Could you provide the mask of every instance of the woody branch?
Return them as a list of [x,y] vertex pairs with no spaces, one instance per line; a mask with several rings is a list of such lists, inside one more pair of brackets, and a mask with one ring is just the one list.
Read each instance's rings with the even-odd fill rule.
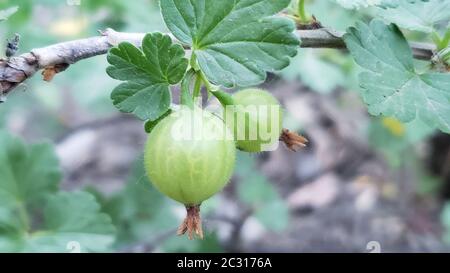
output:
[[[98,36],[89,38],[60,43],[41,48],[34,49],[29,52],[18,56],[0,60],[0,96],[6,95],[19,85],[39,71],[44,70],[44,80],[50,80],[54,74],[64,71],[69,66],[82,60],[107,53],[110,48],[117,45],[122,42],[126,41],[140,46],[145,33],[128,33],[118,32],[111,29],[107,29]],[[320,29],[308,30],[298,30],[297,33],[302,41],[301,47],[310,48],[326,48],[345,49],[346,47],[342,37],[344,33],[325,28]],[[410,43],[415,58],[425,60],[430,60],[433,56],[435,52],[435,46],[431,44],[421,43]]]

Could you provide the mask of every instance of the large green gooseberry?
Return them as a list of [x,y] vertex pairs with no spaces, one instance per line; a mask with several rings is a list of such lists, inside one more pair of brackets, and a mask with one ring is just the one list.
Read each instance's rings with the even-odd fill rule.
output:
[[232,134],[222,120],[209,112],[197,108],[193,110],[186,107],[169,115],[155,126],[149,135],[145,149],[144,160],[146,171],[150,179],[157,189],[171,198],[188,206],[198,205],[218,192],[227,184],[234,170],[236,150]]
[[246,89],[236,93],[232,96],[234,107],[230,108],[228,106],[225,112],[225,120],[227,124],[233,131],[237,146],[241,150],[248,152],[259,152],[271,150],[278,141],[282,130],[282,110],[279,102],[274,96],[265,90],[257,89]]

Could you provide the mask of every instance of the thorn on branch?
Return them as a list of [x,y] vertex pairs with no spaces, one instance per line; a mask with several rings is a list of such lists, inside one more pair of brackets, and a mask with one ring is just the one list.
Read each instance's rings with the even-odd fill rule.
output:
[[280,141],[284,143],[288,149],[294,152],[296,152],[302,148],[306,147],[306,145],[309,141],[304,137],[294,132],[292,132],[287,129],[283,129],[280,137]]

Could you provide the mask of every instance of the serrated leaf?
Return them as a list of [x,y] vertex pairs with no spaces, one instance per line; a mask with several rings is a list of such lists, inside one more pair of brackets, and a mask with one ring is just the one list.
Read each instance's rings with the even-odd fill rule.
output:
[[417,73],[414,66],[412,52],[404,36],[395,25],[385,25],[381,20],[373,20],[369,26],[363,23],[358,23],[356,27],[349,28],[348,32],[344,37],[346,44],[357,63],[368,71],[360,74],[361,94],[372,115],[379,115],[392,116],[403,122],[409,122],[417,118],[428,124],[445,132],[450,132],[450,75],[430,72],[423,74]]
[[161,5],[162,13],[167,26],[178,40],[191,46],[201,69],[209,80],[215,84],[227,87],[255,85],[265,80],[267,71],[279,70],[289,65],[289,58],[296,55],[299,43],[298,39],[294,34],[295,26],[293,22],[284,18],[270,17],[289,6],[290,0],[202,0],[198,1],[178,0],[162,0]]
[[29,223],[27,209],[36,209],[50,195],[56,192],[61,176],[56,156],[49,144],[38,144],[26,146],[20,139],[11,136],[5,132],[0,131],[0,163],[0,200],[0,252],[18,251],[23,234],[28,227]]
[[68,252],[68,244],[72,242],[79,244],[81,252],[99,252],[106,251],[113,242],[114,238],[115,229],[111,222],[110,217],[105,214],[100,212],[100,207],[96,201],[94,196],[85,192],[60,192],[49,199],[44,211],[44,229],[25,241],[22,252]]
[[118,47],[112,48],[109,52],[107,59],[111,65],[107,70],[108,75],[115,79],[127,82],[122,84],[115,88],[111,95],[114,104],[120,111],[134,114],[139,118],[143,120],[156,120],[168,110],[171,102],[170,85],[179,83],[185,74],[188,65],[188,61],[184,56],[184,49],[179,45],[173,44],[171,39],[168,35],[164,35],[160,33],[152,33],[145,36],[142,43],[142,50],[129,43],[121,43]]
[[0,131],[0,163],[0,193],[3,197],[2,199],[8,198],[24,205],[29,206],[43,200],[47,195],[56,191],[61,177],[58,160],[50,144],[38,144],[27,146],[20,140]]
[[415,3],[411,3],[411,1],[403,0],[398,0],[398,4],[396,7],[383,9],[379,9],[379,15],[389,23],[394,23],[400,27],[411,30],[429,33],[434,32],[434,26],[438,23],[444,22],[448,23],[450,19],[450,1],[446,0],[442,0],[416,1]]
[[[100,251],[105,250],[106,243],[110,244],[113,237],[110,232],[113,228],[107,216],[99,213],[99,207],[92,195],[85,193],[56,193],[61,176],[57,159],[50,144],[40,144],[28,145],[4,132],[0,132],[0,162],[3,162],[0,166],[0,252],[67,252],[67,243],[71,241],[78,241],[88,251]],[[36,214],[44,218],[36,222]],[[42,212],[44,205],[46,209]]]
[[0,11],[0,22],[3,21],[7,20],[10,16],[17,12],[19,8],[18,6],[14,6],[9,8],[1,10]]

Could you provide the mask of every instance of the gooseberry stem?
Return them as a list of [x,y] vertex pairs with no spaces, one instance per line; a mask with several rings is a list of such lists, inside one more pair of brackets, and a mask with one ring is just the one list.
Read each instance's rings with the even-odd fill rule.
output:
[[206,88],[209,92],[213,92],[218,90],[218,88],[211,84],[208,79],[207,79],[205,74],[201,70],[198,72],[202,81]]
[[214,95],[217,98],[224,108],[229,105],[234,105],[234,103],[233,99],[228,93],[221,91],[218,87],[211,84],[202,71],[199,71],[200,76],[202,80],[210,94]]
[[195,72],[200,71],[200,69],[197,62],[197,58],[195,53],[192,53],[190,60],[190,65]]
[[299,19],[300,17],[300,22],[304,24],[306,24],[310,23],[312,18],[306,11],[305,4],[306,0],[299,0],[298,3],[298,9],[297,11]]
[[200,96],[201,89],[202,85],[202,81],[203,81],[201,76],[198,71],[196,74],[196,78],[194,86],[193,95],[194,100],[198,97]]
[[234,101],[232,96],[229,94],[225,92],[219,90],[219,91],[212,92],[212,93],[219,101],[224,108],[231,105],[234,105]]
[[186,74],[181,84],[180,103],[183,105],[187,106],[192,109],[193,109],[194,105],[194,100],[190,92],[190,87],[192,79],[196,74],[196,72],[192,69],[190,69]]

